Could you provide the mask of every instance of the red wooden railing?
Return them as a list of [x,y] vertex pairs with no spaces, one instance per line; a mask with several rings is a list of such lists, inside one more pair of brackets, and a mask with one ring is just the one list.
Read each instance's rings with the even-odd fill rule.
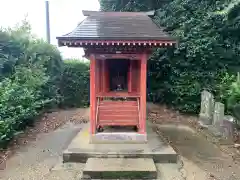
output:
[[139,127],[140,119],[140,115],[139,98],[133,98],[136,100],[104,100],[100,101],[100,97],[97,98],[96,118],[96,122],[97,128],[107,126],[135,126]]

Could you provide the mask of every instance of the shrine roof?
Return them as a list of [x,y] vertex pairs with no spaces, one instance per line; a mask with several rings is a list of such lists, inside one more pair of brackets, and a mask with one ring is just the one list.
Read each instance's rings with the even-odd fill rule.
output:
[[134,12],[109,12],[87,11],[83,11],[83,15],[88,16],[71,32],[62,36],[58,37],[59,45],[67,45],[62,42],[81,42],[94,41],[98,42],[105,41],[162,41],[170,41],[172,42],[176,40],[164,32],[162,28],[156,25],[148,15],[153,15],[152,13]]

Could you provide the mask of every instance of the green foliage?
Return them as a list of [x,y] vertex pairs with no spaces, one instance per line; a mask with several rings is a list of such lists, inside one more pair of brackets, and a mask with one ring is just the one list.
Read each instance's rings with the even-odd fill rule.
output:
[[[221,96],[220,93],[219,86],[225,73],[229,72],[233,73],[239,70],[240,61],[239,60],[239,42],[235,40],[238,38],[232,32],[230,36],[230,26],[232,26],[232,20],[228,19],[228,13],[218,13],[225,10],[229,5],[230,1],[226,0],[218,1],[209,1],[205,0],[200,2],[196,0],[175,0],[159,10],[154,20],[160,25],[166,27],[166,31],[179,38],[179,47],[171,53],[169,53],[169,48],[167,51],[158,53],[156,58],[161,57],[161,61],[165,61],[164,66],[168,63],[168,78],[166,78],[165,82],[169,88],[165,94],[164,102],[173,105],[181,111],[190,112],[199,112],[200,93],[202,89],[206,89],[214,93],[217,97]],[[159,69],[166,69],[160,66]],[[175,97],[172,101],[171,97]]]
[[228,99],[230,95],[229,89],[234,82],[236,82],[236,76],[234,75],[230,75],[229,73],[225,73],[219,83],[217,87],[218,96],[214,98],[216,98],[217,102],[218,101],[222,102],[227,105]]
[[52,100],[43,98],[41,91],[42,88],[49,79],[44,72],[44,68],[40,65],[29,65],[27,66],[16,67],[15,73],[10,77],[4,79],[0,84],[0,147],[5,147],[8,142],[12,139],[17,132],[24,129],[28,125],[32,124],[35,116],[39,114],[40,111],[44,106],[47,103]]
[[64,63],[64,70],[62,78],[61,88],[61,92],[63,99],[62,106],[67,107],[81,107],[89,105],[89,63],[86,63],[79,60],[65,60]]
[[240,104],[236,104],[233,108],[233,113],[235,117],[236,117],[238,122],[240,121]]
[[9,75],[13,73],[14,67],[16,64],[18,60],[23,54],[23,48],[20,43],[15,41],[8,32],[0,31],[0,79],[4,78],[4,77]]
[[[101,5],[103,10],[110,9],[116,11],[128,10],[131,11],[145,11],[159,7],[153,20],[160,26],[165,27],[165,31],[171,35],[177,37],[179,41],[178,47],[174,49],[170,48],[166,49],[159,49],[154,52],[148,64],[149,71],[148,82],[148,99],[157,102],[165,103],[178,109],[184,112],[196,113],[199,111],[200,99],[200,92],[204,89],[211,91],[217,97],[223,99],[227,104],[228,98],[228,93],[221,94],[227,82],[223,85],[224,78],[226,73],[233,74],[239,71],[240,65],[240,38],[239,34],[240,30],[240,2],[235,0],[182,0],[176,0],[170,1],[163,6],[158,6],[156,3],[153,7],[150,2],[146,4],[142,1],[127,1],[131,4],[131,8],[125,4],[118,4],[123,1],[118,0],[107,3],[103,1]],[[137,5],[133,2],[140,2]]]
[[49,107],[49,108],[54,107],[56,107],[61,100],[60,91],[60,87],[63,70],[63,62],[59,52],[56,47],[55,47],[48,43],[38,39],[31,42],[31,46],[28,48],[29,56],[30,54],[29,59],[30,60],[34,63],[36,63],[41,62],[46,70],[47,75],[50,77],[48,82],[44,85],[43,92],[44,96],[53,100]]
[[11,29],[4,29],[0,30],[0,147],[5,147],[7,144],[13,137],[27,126],[32,124],[37,115],[48,108],[53,108],[60,103],[60,86],[63,68],[63,61],[57,48],[35,37],[31,33],[31,29],[29,23],[25,19],[22,23]]
[[219,93],[219,97],[217,97],[217,100],[223,102],[226,106],[226,110],[229,114],[233,114],[237,119],[239,122],[240,118],[240,79],[240,75],[238,72],[238,76],[233,75],[229,75],[227,72],[218,86]]
[[4,77],[13,73],[14,73],[14,67],[17,65],[27,64],[28,62],[35,63],[41,62],[43,64],[47,74],[49,75],[50,79],[45,86],[44,91],[46,97],[54,99],[52,106],[55,104],[59,103],[60,99],[59,94],[60,90],[58,89],[60,82],[63,68],[63,64],[62,59],[59,52],[57,48],[50,44],[42,40],[35,37],[31,34],[31,28],[28,22],[25,19],[23,22],[12,29],[8,29],[4,31],[0,31],[0,65],[1,71],[0,76]]
[[131,0],[99,0],[102,12],[103,11],[145,11],[157,9],[163,6],[163,4],[167,3],[168,2],[172,0],[169,0]]
[[229,89],[228,93],[229,95],[227,103],[229,109],[233,109],[235,105],[236,106],[238,104],[240,104],[240,81],[236,81],[232,83]]

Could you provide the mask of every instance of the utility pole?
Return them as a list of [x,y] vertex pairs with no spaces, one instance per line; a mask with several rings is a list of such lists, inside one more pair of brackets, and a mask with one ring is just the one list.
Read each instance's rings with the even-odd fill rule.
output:
[[50,26],[49,11],[49,1],[45,1],[46,16],[46,30],[47,42],[50,43]]

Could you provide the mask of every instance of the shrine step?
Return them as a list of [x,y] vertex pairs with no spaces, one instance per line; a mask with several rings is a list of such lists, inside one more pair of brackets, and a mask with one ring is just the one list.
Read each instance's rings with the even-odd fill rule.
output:
[[123,106],[121,105],[128,106],[137,106],[137,104],[138,106],[137,101],[101,101],[100,104],[102,106],[109,106],[107,105],[114,106]]
[[141,134],[133,132],[100,132],[102,133],[98,133],[92,136],[90,140],[92,142],[90,143],[99,144],[119,144],[132,144],[137,143],[135,144],[143,143],[143,144],[147,142],[147,135],[145,134]]
[[83,177],[87,179],[156,179],[157,177],[157,171],[156,167],[152,158],[139,158],[135,159],[127,158],[89,158],[86,163],[83,173]]

